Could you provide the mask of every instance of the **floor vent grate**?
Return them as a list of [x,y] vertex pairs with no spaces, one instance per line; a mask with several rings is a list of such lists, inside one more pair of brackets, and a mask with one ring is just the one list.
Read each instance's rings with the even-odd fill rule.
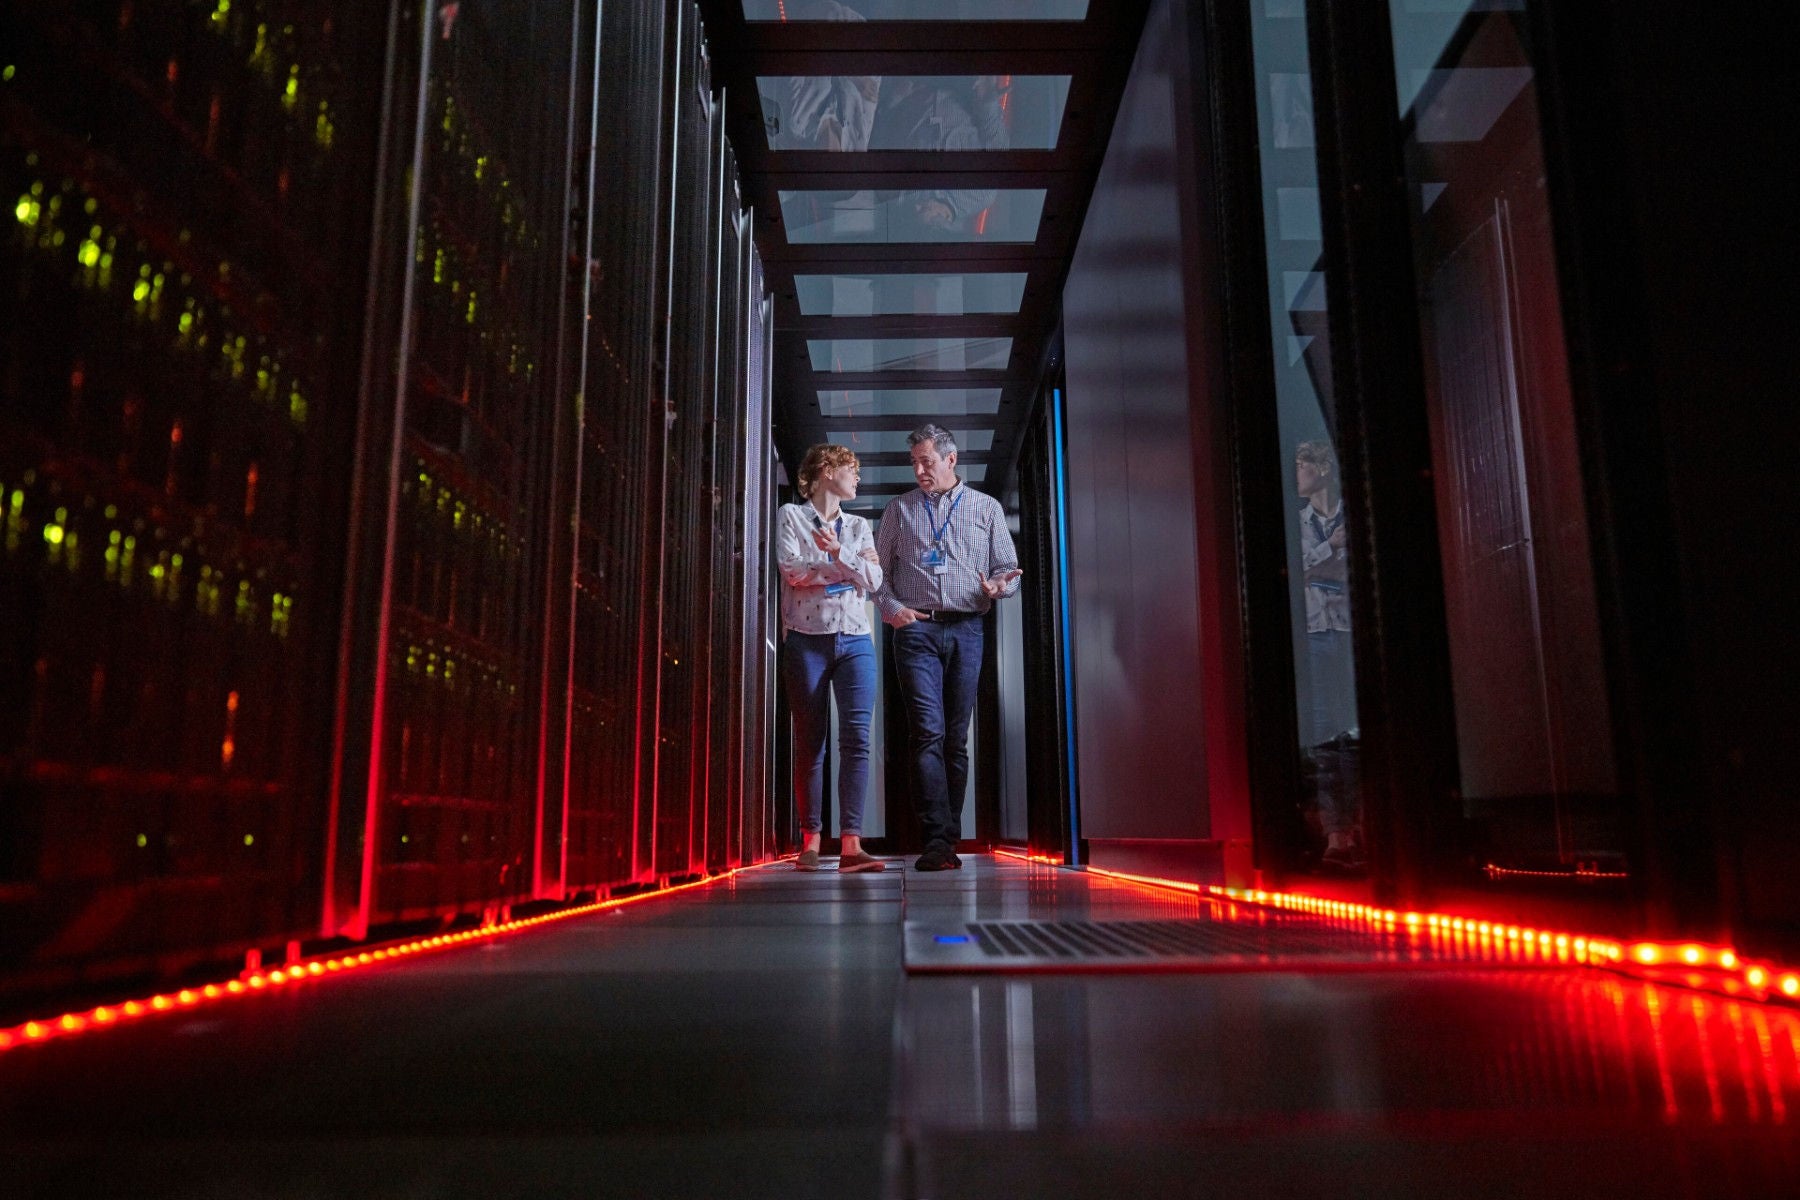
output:
[[1222,971],[1349,968],[1372,969],[1468,965],[1466,956],[1434,949],[1427,941],[1404,932],[1380,934],[1344,929],[1311,918],[1269,914],[1269,919],[1242,923],[1199,919],[1116,921],[977,921],[958,924],[908,921],[905,930],[906,967],[910,971],[1133,971],[1156,970]]

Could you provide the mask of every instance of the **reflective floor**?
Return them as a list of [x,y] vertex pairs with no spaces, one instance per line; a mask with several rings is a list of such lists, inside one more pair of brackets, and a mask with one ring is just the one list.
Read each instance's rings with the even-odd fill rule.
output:
[[899,935],[904,919],[1215,917],[1197,898],[973,855],[962,872],[844,877],[763,868],[708,887],[309,987],[0,1055],[0,1196],[267,1197],[736,1196],[949,1197],[1068,1196],[1711,1196],[1792,1194],[1800,1173],[1800,1016],[1577,971],[1243,972],[1211,975],[903,976]]

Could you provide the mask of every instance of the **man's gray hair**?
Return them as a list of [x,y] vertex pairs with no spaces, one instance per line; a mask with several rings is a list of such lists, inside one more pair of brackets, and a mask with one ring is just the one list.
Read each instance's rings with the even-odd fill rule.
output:
[[941,458],[957,452],[957,446],[952,433],[937,425],[928,423],[913,431],[908,438],[909,449],[928,441],[933,443],[937,453]]

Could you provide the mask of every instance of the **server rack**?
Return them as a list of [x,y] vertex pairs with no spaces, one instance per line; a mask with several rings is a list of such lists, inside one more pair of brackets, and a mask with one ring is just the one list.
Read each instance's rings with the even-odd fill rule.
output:
[[571,465],[555,431],[568,335],[561,305],[567,216],[570,7],[491,2],[439,12],[429,5],[400,6],[389,120],[389,178],[400,183],[381,198],[393,213],[376,252],[407,259],[373,294],[371,359],[365,365],[361,530],[372,553],[353,577],[351,619],[367,633],[339,669],[371,682],[345,755],[334,828],[340,847],[360,839],[354,903],[332,906],[333,932],[362,933],[373,925],[473,910],[530,898],[536,886],[538,795],[546,762],[546,622],[551,618],[546,565],[557,551],[547,515]]
[[1049,370],[1028,420],[1018,459],[1018,481],[1022,499],[1019,553],[1041,585],[1024,591],[1021,616],[1023,621],[1027,775],[1033,784],[1027,810],[1027,845],[1038,853],[1059,855],[1071,863],[1080,861],[1079,833],[1072,820],[1078,804],[1071,759],[1073,730],[1069,718],[1069,693],[1064,634],[1068,618],[1059,532],[1063,529],[1059,397],[1063,382],[1061,372]]
[[774,828],[778,813],[790,811],[784,791],[777,782],[777,757],[773,747],[776,686],[776,639],[779,634],[779,605],[771,533],[776,501],[776,478],[771,421],[773,368],[773,305],[765,290],[764,269],[751,237],[755,221],[746,219],[743,237],[750,242],[748,304],[750,309],[747,377],[753,382],[747,397],[745,563],[741,573],[746,596],[740,607],[747,621],[744,678],[754,688],[746,702],[744,786],[746,790],[740,847],[745,861],[758,861],[780,851]]
[[65,0],[0,10],[6,77],[0,84],[0,178],[12,216],[0,254],[0,470],[5,528],[0,588],[0,994],[163,971],[314,930],[324,852],[323,761],[309,753],[329,732],[330,662],[341,584],[340,550],[361,311],[340,298],[360,294],[368,243],[361,205],[373,185],[375,102],[352,81],[378,72],[386,15],[378,9],[305,0],[118,4]]
[[9,70],[0,90],[0,168],[16,217],[0,252],[0,606],[0,998],[181,971],[308,939],[368,936],[398,922],[442,921],[737,865],[766,853],[769,664],[767,306],[694,8],[686,4],[272,0],[66,0],[0,12]]
[[661,524],[648,474],[662,423],[661,405],[655,402],[652,343],[663,312],[647,303],[662,273],[659,127],[664,100],[663,19],[651,19],[646,5],[602,5],[593,93],[589,206],[592,233],[587,262],[586,378],[583,389],[574,651],[573,775],[568,800],[568,880],[571,887],[604,887],[637,879],[642,759],[639,752],[640,654],[646,621],[653,618],[641,591],[651,565],[644,538]]
[[691,873],[693,698],[697,681],[694,609],[700,598],[698,517],[702,423],[699,400],[705,385],[704,342],[709,301],[704,291],[710,274],[710,105],[696,13],[676,6],[668,121],[675,193],[669,210],[668,275],[663,341],[660,346],[662,397],[666,412],[663,461],[664,519],[660,531],[659,573],[661,580],[658,662],[654,870],[659,877],[680,877]]

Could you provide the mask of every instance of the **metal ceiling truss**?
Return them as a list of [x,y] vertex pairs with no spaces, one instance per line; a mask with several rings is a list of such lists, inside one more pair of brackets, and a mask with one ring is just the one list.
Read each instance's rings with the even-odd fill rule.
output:
[[[739,164],[774,302],[774,439],[784,461],[792,463],[829,432],[908,431],[929,418],[960,430],[992,430],[992,451],[962,454],[963,461],[988,465],[980,489],[998,495],[1012,473],[1040,366],[1056,329],[1063,283],[1143,22],[1146,0],[1096,0],[1084,21],[746,22],[739,0],[701,0],[715,83],[727,90],[727,127]],[[771,150],[766,133],[758,77],[1069,76],[1070,84],[1054,150],[880,151]],[[782,191],[886,192],[978,188],[1045,190],[1043,214],[1033,242],[790,244],[779,200]],[[804,316],[797,298],[795,275],[950,274],[976,271],[1025,273],[1026,285],[1017,314]],[[1012,338],[1006,367],[997,370],[835,372],[814,370],[807,345],[809,338]],[[931,418],[917,415],[832,417],[817,404],[821,390],[999,388],[1001,399],[997,413]],[[862,497],[883,502],[911,485],[865,484]],[[905,464],[905,453],[858,453],[871,466]]]

